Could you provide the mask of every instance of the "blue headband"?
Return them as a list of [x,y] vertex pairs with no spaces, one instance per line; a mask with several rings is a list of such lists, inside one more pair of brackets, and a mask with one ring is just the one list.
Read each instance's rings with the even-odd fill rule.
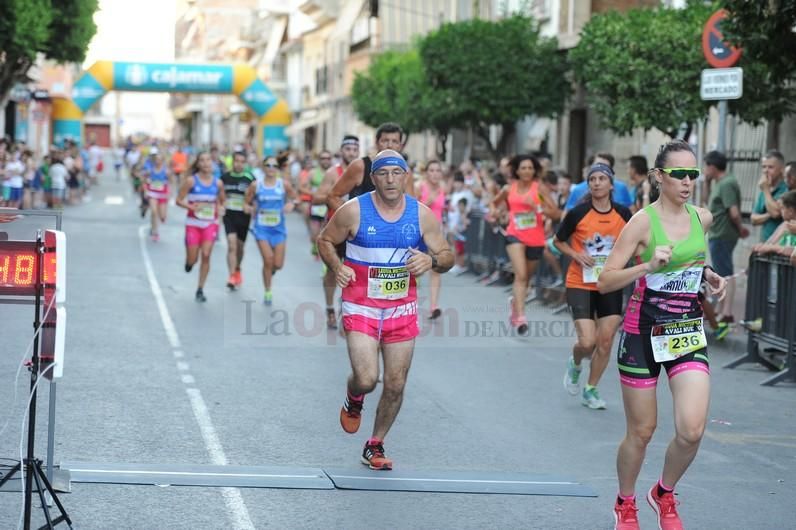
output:
[[372,174],[386,166],[397,166],[408,172],[409,169],[407,164],[403,157],[387,156],[376,160],[372,163],[371,174]]
[[590,167],[587,175],[587,179],[595,173],[603,173],[609,177],[613,182],[615,175],[613,169],[609,166],[605,164],[600,163],[596,163]]

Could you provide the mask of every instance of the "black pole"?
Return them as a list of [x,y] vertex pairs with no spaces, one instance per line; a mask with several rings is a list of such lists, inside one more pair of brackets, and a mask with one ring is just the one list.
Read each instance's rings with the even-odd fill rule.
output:
[[41,279],[43,267],[42,234],[40,229],[37,234],[36,246],[37,264],[35,271],[35,289],[34,340],[32,353],[31,376],[31,393],[28,412],[28,434],[27,457],[21,465],[25,471],[24,516],[24,530],[30,530],[32,505],[32,497],[33,473],[35,473],[35,459],[34,455],[35,437],[35,426],[37,391],[36,385],[39,369],[39,336],[38,331],[41,324],[40,320],[42,289],[42,283]]

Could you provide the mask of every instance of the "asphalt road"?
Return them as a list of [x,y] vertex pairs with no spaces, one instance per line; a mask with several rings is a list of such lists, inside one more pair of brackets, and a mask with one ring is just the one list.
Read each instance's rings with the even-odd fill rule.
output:
[[[63,221],[68,240],[68,324],[65,375],[58,385],[56,459],[107,463],[270,465],[355,468],[374,416],[376,395],[366,399],[362,431],[353,437],[340,430],[338,415],[349,367],[343,341],[324,327],[320,264],[311,259],[306,233],[298,216],[290,216],[287,264],[276,276],[273,308],[261,305],[260,255],[251,241],[247,242],[241,291],[227,293],[223,243],[216,246],[204,305],[193,301],[197,272],[184,273],[183,212],[174,206],[158,244],[141,237],[142,221],[126,184],[109,181],[93,191],[91,202],[67,209]],[[608,410],[590,411],[564,392],[561,382],[574,331],[568,317],[530,308],[530,338],[506,336],[507,304],[504,288],[480,286],[468,275],[444,278],[442,300],[449,313],[434,328],[424,321],[401,413],[385,446],[397,469],[524,472],[579,480],[598,491],[598,498],[384,492],[166,487],[76,483],[61,498],[79,529],[374,528],[467,528],[612,529],[616,448],[625,431],[615,360],[600,385]],[[721,369],[732,353],[712,348],[713,392],[708,431],[695,463],[678,486],[681,514],[688,529],[785,529],[796,525],[796,390],[793,386],[761,387],[763,368]],[[31,333],[30,307],[0,305],[0,424],[11,421],[0,437],[0,458],[19,455],[20,429],[29,382],[25,371],[15,386],[14,375]],[[640,497],[659,476],[665,448],[673,432],[669,391],[661,378],[659,428],[651,444],[639,483],[641,528],[655,528],[653,514]],[[20,493],[1,492],[0,528],[16,528],[21,504]],[[39,402],[37,455],[45,456],[46,388]],[[165,325],[147,272],[149,260],[170,322]]]

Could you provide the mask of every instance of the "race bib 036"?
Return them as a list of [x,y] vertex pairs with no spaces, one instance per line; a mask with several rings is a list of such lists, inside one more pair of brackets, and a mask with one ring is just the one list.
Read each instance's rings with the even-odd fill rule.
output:
[[372,266],[368,268],[368,297],[373,299],[394,300],[405,298],[408,294],[409,290],[410,275],[405,266],[395,267],[380,267]]

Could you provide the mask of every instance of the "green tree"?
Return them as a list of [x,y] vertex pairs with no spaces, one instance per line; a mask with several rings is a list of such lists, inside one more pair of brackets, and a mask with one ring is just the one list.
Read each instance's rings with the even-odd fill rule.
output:
[[[568,66],[565,55],[559,52],[556,39],[541,37],[537,24],[530,17],[515,15],[498,21],[474,20],[445,24],[425,37],[420,43],[420,52],[427,79],[433,91],[443,93],[450,109],[456,109],[456,114],[451,121],[456,127],[471,127],[486,142],[495,159],[507,152],[508,143],[516,131],[516,122],[529,115],[552,117],[562,112],[570,92],[570,83],[567,78]],[[489,139],[490,125],[500,125],[503,133],[495,146]]]
[[722,32],[729,41],[742,49],[741,61],[737,65],[744,68],[744,98],[736,103],[738,114],[745,120],[755,122],[764,119],[778,121],[785,115],[796,112],[796,29],[796,0],[771,0],[750,2],[746,0],[722,0],[720,5],[729,11],[729,18],[722,23]]
[[398,122],[408,134],[429,130],[433,130],[438,135],[438,151],[441,157],[445,156],[445,141],[450,130],[455,125],[451,120],[456,116],[451,100],[444,91],[432,91],[427,83],[423,65],[416,50],[412,49],[407,51],[388,51],[376,57],[366,71],[356,73],[351,92],[354,110],[361,121],[372,127],[376,127],[382,123],[389,121]]
[[701,100],[699,91],[701,70],[707,67],[701,48],[702,28],[715,8],[700,1],[690,1],[685,9],[633,9],[623,13],[613,11],[594,16],[582,30],[580,43],[569,53],[576,79],[586,88],[589,104],[600,117],[603,126],[621,135],[628,134],[637,127],[645,129],[656,128],[675,138],[682,124],[691,124],[706,117],[710,104]]
[[0,5],[0,102],[4,102],[15,83],[27,81],[27,73],[40,53],[46,58],[61,62],[80,62],[84,60],[87,47],[96,30],[93,20],[93,15],[98,6],[97,0],[1,0]]

